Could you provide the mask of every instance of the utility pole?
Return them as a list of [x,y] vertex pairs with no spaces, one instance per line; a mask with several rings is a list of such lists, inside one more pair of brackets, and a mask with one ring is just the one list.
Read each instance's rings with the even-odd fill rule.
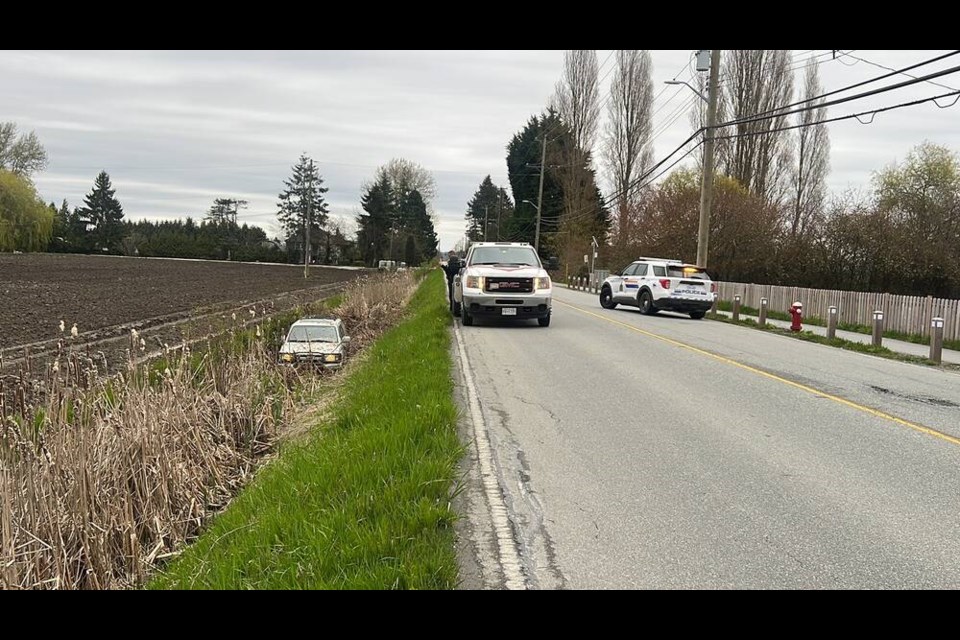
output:
[[545,164],[545,156],[547,139],[546,138],[546,132],[544,132],[542,140],[542,156],[540,168],[540,174],[539,189],[535,238],[535,249],[539,255],[539,247],[540,227],[543,191]]
[[713,193],[714,173],[714,141],[715,133],[713,129],[716,123],[718,95],[718,85],[720,50],[712,50],[710,67],[707,120],[704,134],[705,140],[704,158],[701,191],[700,213],[697,258],[697,265],[701,267],[707,267],[710,217]]
[[304,277],[306,280],[309,276],[310,250],[310,227],[312,215],[312,180],[313,162],[311,158],[309,169],[307,185],[307,195],[308,199],[305,223],[304,242]]
[[484,231],[483,238],[485,243],[488,239],[488,222],[489,206],[485,205]]
[[501,240],[500,226],[501,222],[502,208],[502,199],[503,191],[502,186],[498,191],[498,204],[497,227],[497,241]]

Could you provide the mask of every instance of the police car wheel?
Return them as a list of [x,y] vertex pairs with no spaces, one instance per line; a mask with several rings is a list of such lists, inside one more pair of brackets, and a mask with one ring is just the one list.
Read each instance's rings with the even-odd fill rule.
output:
[[617,303],[613,301],[611,292],[610,288],[605,286],[601,291],[600,296],[600,303],[603,308],[608,309],[614,309],[617,305]]
[[689,314],[692,319],[698,320],[704,318],[705,314],[705,312],[701,311],[697,311],[695,312],[690,312]]
[[646,315],[652,315],[656,312],[650,292],[645,290],[640,293],[638,304],[640,313]]

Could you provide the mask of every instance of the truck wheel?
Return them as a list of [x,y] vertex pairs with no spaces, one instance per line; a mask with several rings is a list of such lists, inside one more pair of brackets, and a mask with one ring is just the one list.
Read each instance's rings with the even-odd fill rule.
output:
[[461,305],[461,321],[464,326],[472,326],[474,321],[473,315],[470,315],[465,306]]
[[548,327],[550,324],[551,316],[549,313],[547,316],[538,318],[538,322],[539,326],[544,327]]
[[698,320],[704,318],[706,312],[702,311],[693,311],[695,312],[690,312],[689,314],[692,319]]
[[604,286],[601,291],[599,299],[601,306],[605,309],[612,309],[616,308],[618,303],[613,301],[612,294],[611,290],[609,286]]
[[452,304],[452,315],[457,316],[461,315],[461,303],[459,302],[454,301]]
[[638,304],[640,313],[646,315],[654,315],[658,310],[654,307],[652,296],[648,290],[644,290],[639,294]]

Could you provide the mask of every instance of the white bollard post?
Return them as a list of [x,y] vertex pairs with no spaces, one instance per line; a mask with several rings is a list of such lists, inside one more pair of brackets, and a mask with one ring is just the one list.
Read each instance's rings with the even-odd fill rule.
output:
[[944,328],[944,318],[936,317],[931,320],[931,335],[929,359],[937,364],[941,364],[942,360],[942,351]]
[[835,306],[828,306],[828,313],[827,338],[832,340],[836,337],[836,333],[838,320],[838,308]]
[[878,347],[882,346],[883,322],[883,313],[880,309],[873,312],[873,320],[872,343],[873,347]]

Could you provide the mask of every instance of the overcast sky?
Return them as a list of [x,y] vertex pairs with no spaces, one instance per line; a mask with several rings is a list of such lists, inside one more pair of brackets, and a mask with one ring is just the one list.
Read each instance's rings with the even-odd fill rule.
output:
[[[420,163],[435,175],[441,249],[449,249],[463,233],[465,205],[487,173],[498,184],[508,187],[505,158],[509,138],[545,107],[563,68],[563,51],[207,51],[191,52],[1,51],[0,62],[0,121],[14,121],[23,131],[35,130],[51,158],[47,170],[34,178],[43,200],[79,205],[101,169],[108,171],[128,219],[201,217],[216,197],[239,197],[251,202],[240,220],[263,226],[274,235],[277,196],[302,151],[318,161],[332,214],[353,220],[358,212],[361,187],[385,161],[398,156]],[[872,172],[904,158],[910,148],[927,139],[960,152],[960,111],[927,104],[880,114],[868,125],[853,120],[831,124],[831,191],[868,187]],[[655,89],[654,156],[659,160],[692,133],[688,113],[698,99],[687,87],[663,85],[666,79],[694,80],[693,50],[651,51]],[[799,91],[803,64],[813,57],[827,91],[885,74],[876,64],[899,69],[945,51],[849,51],[849,56],[834,56],[827,50],[793,51]],[[837,116],[936,95],[950,89],[925,83],[834,107],[828,115]],[[613,51],[597,51],[605,99],[614,66]],[[918,76],[960,64],[960,55],[913,71]],[[960,77],[953,73],[938,80],[943,85],[960,88]],[[907,79],[901,75],[856,91],[861,91]]]

